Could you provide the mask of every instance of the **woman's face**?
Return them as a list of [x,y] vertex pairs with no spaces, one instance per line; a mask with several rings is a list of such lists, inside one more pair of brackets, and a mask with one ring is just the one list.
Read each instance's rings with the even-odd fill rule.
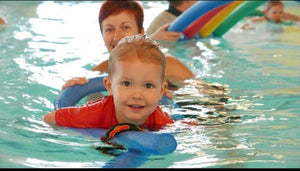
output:
[[[139,30],[135,19],[134,16],[126,11],[124,11],[116,15],[112,15],[103,20],[102,25],[102,34],[105,44],[107,48],[108,52],[111,52],[114,47],[116,46],[120,39],[121,39],[126,36],[130,36],[132,35],[139,34]],[[140,34],[144,34],[144,30],[142,30]]]

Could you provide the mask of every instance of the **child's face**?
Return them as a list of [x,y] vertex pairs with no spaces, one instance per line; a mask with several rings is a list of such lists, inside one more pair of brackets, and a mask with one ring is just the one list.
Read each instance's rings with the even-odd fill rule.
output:
[[[116,15],[112,15],[103,20],[102,25],[102,35],[106,46],[109,53],[116,46],[120,39],[121,39],[126,36],[130,36],[132,35],[139,34],[139,30],[135,19],[133,14],[128,13],[127,11],[124,11]],[[145,33],[144,32],[143,29],[141,34]]]
[[284,10],[282,5],[276,5],[274,6],[268,10],[266,12],[266,16],[272,21],[277,23],[282,21],[281,20],[281,19],[283,15],[283,10]]
[[168,84],[161,79],[162,69],[161,65],[158,64],[142,62],[137,59],[133,53],[129,60],[121,61],[117,61],[114,65],[114,70],[110,78],[105,78],[104,83],[109,93],[113,95],[117,119],[119,123],[125,122],[140,125],[144,123],[149,115],[154,111],[158,104]]

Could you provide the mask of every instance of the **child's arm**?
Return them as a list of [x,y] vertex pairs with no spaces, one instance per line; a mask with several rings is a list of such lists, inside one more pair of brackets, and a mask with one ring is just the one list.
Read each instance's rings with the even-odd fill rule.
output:
[[300,21],[300,17],[296,15],[290,13],[284,12],[283,14],[283,18],[287,20]]
[[53,112],[50,112],[44,115],[43,117],[43,121],[48,123],[52,123],[56,124],[55,117],[55,111],[51,111]]
[[266,20],[267,19],[263,16],[259,17],[254,17],[248,20],[251,22],[249,23],[245,23],[241,28],[241,29],[246,30],[255,29],[255,27],[250,25],[250,23],[252,23],[261,22]]
[[255,29],[255,27],[250,25],[249,23],[245,23],[241,28],[241,29],[246,30]]

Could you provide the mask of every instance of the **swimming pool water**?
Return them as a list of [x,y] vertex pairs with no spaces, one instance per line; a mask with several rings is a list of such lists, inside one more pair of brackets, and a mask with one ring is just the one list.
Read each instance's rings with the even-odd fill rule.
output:
[[[300,23],[289,26],[267,23],[256,24],[256,30],[240,30],[239,27],[246,21],[242,20],[221,38],[210,38],[163,44],[164,50],[176,56],[194,72],[197,78],[226,87],[226,96],[228,100],[224,108],[214,108],[214,102],[224,96],[208,96],[197,91],[194,86],[183,88],[175,92],[178,104],[185,100],[189,100],[186,106],[178,109],[166,109],[174,115],[178,114],[184,116],[186,120],[198,121],[199,126],[183,124],[179,121],[175,123],[174,127],[163,130],[174,134],[178,144],[176,151],[167,155],[152,155],[138,167],[145,168],[294,168],[299,168],[300,150],[299,116],[300,110],[300,41],[299,37],[300,29]],[[53,102],[65,81],[76,76],[85,76],[92,77],[98,74],[89,71],[92,67],[108,57],[98,26],[97,17],[101,2],[81,1],[44,1],[40,2],[24,1],[0,1],[0,14],[8,23],[0,27],[0,76],[1,80],[0,91],[0,168],[24,168],[31,167],[35,168],[52,167],[101,167],[114,157],[99,153],[92,147],[100,141],[80,134],[66,128],[55,126],[51,126],[41,121],[42,116],[53,109]],[[145,11],[145,29],[149,25],[154,13],[158,13],[167,7],[166,2],[152,1],[142,1]],[[285,0],[286,10],[299,15],[300,3]],[[203,104],[209,100],[210,104]],[[199,102],[194,105],[190,102]]]

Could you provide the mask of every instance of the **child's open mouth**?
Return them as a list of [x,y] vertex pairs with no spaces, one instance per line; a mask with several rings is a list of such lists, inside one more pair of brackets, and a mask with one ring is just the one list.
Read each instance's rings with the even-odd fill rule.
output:
[[128,105],[130,108],[135,110],[144,108],[144,106],[138,105]]

